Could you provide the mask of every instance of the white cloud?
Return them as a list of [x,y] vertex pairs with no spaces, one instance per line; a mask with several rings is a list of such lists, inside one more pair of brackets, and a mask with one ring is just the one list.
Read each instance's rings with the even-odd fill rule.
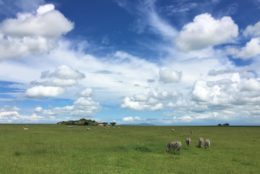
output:
[[154,9],[151,10],[147,12],[149,21],[149,23],[153,28],[153,29],[164,37],[169,40],[177,35],[177,33],[176,29],[172,26],[170,25],[158,15]]
[[243,33],[245,36],[250,37],[260,37],[260,21],[258,22],[254,25],[251,25],[247,26]]
[[86,94],[87,90],[88,92],[92,89],[86,89],[82,91],[79,97],[75,99],[72,105],[68,105],[60,107],[55,107],[47,109],[43,109],[39,112],[43,115],[50,116],[56,116],[57,118],[66,116],[67,118],[84,117],[88,117],[92,116],[92,114],[96,113],[99,109],[100,108],[99,103],[93,100],[91,93],[90,92],[87,96]]
[[62,15],[59,11],[55,10],[54,5],[50,4],[39,6],[36,13],[18,13],[16,18],[6,19],[0,23],[0,60],[11,58],[18,58],[26,56],[33,54],[40,54],[48,52],[56,46],[59,37],[65,34],[73,29],[73,24]]
[[50,12],[54,10],[55,10],[55,6],[52,4],[44,4],[46,5],[39,6],[39,8],[37,10],[37,14],[40,15]]
[[60,87],[73,86],[77,84],[79,80],[81,80],[85,78],[85,75],[77,70],[73,69],[70,67],[66,65],[60,65],[62,66],[58,66],[53,72],[47,71],[45,71],[41,73],[41,79],[47,79],[44,81],[39,81],[33,82],[37,84],[48,85],[58,86]]
[[1,30],[0,33],[0,60],[6,59],[9,58],[14,58],[26,56],[32,54],[40,54],[48,52],[50,49],[54,47],[54,40],[50,40],[43,37],[27,37],[15,38],[7,36],[7,38],[5,35],[1,34]]
[[55,38],[67,33],[73,29],[73,23],[72,23],[67,19],[63,16],[63,14],[56,10],[53,4],[45,4],[47,5],[40,6],[37,10],[36,14],[30,13],[18,13],[16,18],[4,20],[0,25],[0,29],[1,33],[7,36],[18,37],[36,37],[40,36],[46,38],[50,37],[54,37]]
[[[255,119],[260,116],[260,93],[259,95],[260,87],[260,79],[253,77],[241,76],[242,72],[236,72],[234,69],[233,72],[225,72],[206,77],[212,80],[201,79],[195,82],[193,88],[189,87],[187,91],[181,88],[165,88],[165,86],[160,86],[166,90],[154,93],[150,92],[143,94],[125,98],[122,104],[122,107],[126,107],[135,110],[157,110],[156,105],[161,105],[158,109],[162,109],[166,112],[171,123],[202,122],[206,122],[210,120],[214,122],[236,120],[242,120],[246,119],[250,120]],[[171,94],[175,89],[179,92]],[[165,123],[164,119],[158,120]],[[177,84],[182,86],[181,84]]]
[[177,32],[177,31],[174,26],[171,25],[157,13],[156,9],[155,0],[145,0],[138,2],[138,6],[131,8],[133,2],[129,1],[116,0],[115,2],[117,3],[119,7],[121,7],[125,9],[130,13],[134,13],[138,12],[139,17],[135,24],[135,29],[137,29],[137,32],[145,32],[143,31],[147,28],[145,27],[150,27],[149,30],[161,36],[166,40],[168,41],[172,41],[172,38],[176,36]]
[[43,108],[39,106],[35,108],[35,112],[42,112],[43,110]]
[[[214,83],[210,84],[210,82],[202,81],[197,81],[194,86],[192,93],[194,99],[202,102],[206,102],[210,104],[216,104],[214,105],[223,104],[227,104],[233,101],[236,98],[232,94],[236,93],[239,90],[237,85],[235,84],[229,86],[228,84],[233,83],[229,81],[217,82],[215,85]],[[228,86],[229,88],[226,87]]]
[[91,88],[87,88],[81,92],[81,96],[85,97],[89,97],[92,93],[92,89]]
[[245,110],[247,109],[246,107],[249,103],[253,103],[257,105],[259,105],[260,97],[259,91],[260,89],[260,83],[259,79],[252,78],[248,79],[242,79],[238,73],[234,73],[230,78],[231,79],[224,79],[217,81],[197,81],[194,86],[192,93],[194,99],[200,102],[203,102],[208,105],[224,105],[226,106],[231,105],[236,108],[236,105],[245,105]]
[[85,75],[77,70],[72,69],[72,68],[66,65],[62,65],[58,67],[57,68],[54,72],[47,71],[43,72],[41,77],[44,78],[51,78],[68,79],[76,79],[74,80],[82,79],[86,76]]
[[136,110],[152,110],[152,111],[156,110],[160,110],[165,108],[172,103],[169,103],[175,99],[172,98],[177,98],[178,96],[179,95],[173,92],[162,91],[160,90],[148,89],[150,90],[145,91],[145,93],[132,96],[133,97],[125,97],[121,106],[124,108],[128,108]]
[[133,97],[125,97],[123,102],[122,107],[126,108],[130,108],[136,110],[146,110],[144,109],[153,110],[158,110],[163,108],[163,104],[158,102],[156,99],[152,98],[147,99],[143,99],[139,96],[135,96]]
[[128,117],[123,117],[122,121],[123,120],[125,122],[132,122],[139,121],[142,119],[140,117],[136,116],[132,117],[134,116],[126,116]]
[[[44,97],[56,97],[64,93],[65,89],[65,87],[70,87],[74,86],[78,84],[78,80],[85,78],[85,75],[77,70],[75,70],[70,67],[65,65],[62,65],[58,67],[52,72],[49,71],[45,71],[41,73],[41,78],[44,79],[48,79],[44,81],[33,81],[32,84],[36,86],[27,89],[26,94],[29,97],[39,98]],[[88,91],[84,91],[85,95]]]
[[[169,60],[161,65],[147,61],[147,60],[129,54],[125,52],[119,51],[106,57],[101,58],[72,50],[62,48],[53,52],[43,60],[50,62],[54,62],[56,64],[61,63],[65,65],[74,65],[73,70],[77,69],[80,73],[85,74],[87,78],[79,80],[81,85],[88,88],[94,88],[96,97],[100,103],[115,102],[112,104],[118,104],[121,98],[125,97],[124,107],[139,110],[160,110],[179,107],[188,108],[190,104],[184,100],[189,95],[185,94],[185,91],[191,90],[194,81],[195,81],[199,78],[207,78],[208,71],[217,67],[222,66],[224,69],[227,65],[219,62],[218,60],[210,58],[197,59],[197,55],[192,58],[192,55],[189,60],[182,61],[178,60],[173,61]],[[148,83],[148,79],[158,79],[158,73],[161,66],[171,70],[173,69],[177,72],[182,72],[182,80],[178,83],[160,83],[156,80],[152,83]],[[68,106],[46,109],[45,110],[46,115],[70,115],[78,113],[94,113],[96,112],[78,110],[74,112],[74,104]],[[55,78],[59,71],[56,69],[47,73],[43,73],[43,77],[46,76],[46,81],[50,81],[50,79]],[[186,95],[181,97],[173,92],[175,89]],[[147,90],[147,88],[153,89],[161,89],[154,92]],[[211,55],[219,56],[214,51]],[[65,99],[70,93],[66,92]],[[96,73],[103,71],[110,73]],[[88,97],[88,89],[85,96]],[[78,87],[74,89],[78,92]],[[218,77],[209,77],[213,79]],[[52,58],[55,57],[55,62]]]
[[209,93],[207,83],[204,81],[197,81],[194,86],[194,88],[192,93],[194,98],[202,101],[206,101],[208,98]]
[[259,80],[255,79],[251,78],[252,79],[248,79],[243,81],[241,89],[243,90],[250,91],[260,91],[260,80],[258,79]]
[[63,88],[59,87],[49,86],[35,86],[26,90],[26,95],[29,97],[56,97],[60,95],[64,92]]
[[167,68],[161,68],[159,71],[159,77],[160,81],[164,82],[165,83],[170,83],[179,82],[181,79],[182,73],[177,71],[172,70]]
[[76,85],[78,81],[73,79],[63,79],[53,78],[53,79],[46,81],[40,82],[38,83],[49,85],[59,86],[61,87],[72,86]]
[[13,117],[14,117],[18,118],[19,116],[19,115],[18,111],[1,111],[0,114],[0,118]]
[[198,15],[194,18],[193,22],[189,23],[185,25],[184,26],[177,37],[175,43],[176,41],[177,48],[178,48],[183,51],[189,51],[202,49],[213,46],[225,43],[232,42],[238,35],[238,27],[234,22],[231,17],[226,16],[221,18],[222,19],[214,19],[210,14],[206,13]]
[[235,73],[237,71],[230,69],[221,69],[215,70],[217,69],[213,69],[209,71],[208,74],[208,75],[213,76],[215,76],[223,74]]
[[235,58],[248,59],[254,58],[258,56],[260,56],[260,39],[259,37],[257,38],[253,38],[248,42],[247,42],[245,46],[239,49],[234,48],[230,48],[229,47],[228,52],[231,54],[235,56]]
[[[96,89],[97,97],[100,101],[107,102],[119,102],[122,97],[144,92],[147,87],[152,85],[147,81],[150,79],[158,78],[158,72],[159,70],[158,65],[143,58],[137,57],[122,51],[118,51],[104,57],[98,57],[79,51],[70,49],[72,45],[67,45],[65,44],[54,50],[48,55],[41,56],[39,59],[35,60],[31,58],[24,60],[24,64],[10,63],[7,61],[0,63],[0,80],[10,80],[22,82],[27,84],[31,82],[33,86],[52,86],[66,88],[66,92],[70,87],[73,91],[67,92],[61,97],[65,98],[69,96],[70,99],[79,89],[77,89],[83,87]],[[56,68],[61,66],[65,65],[76,72],[73,73],[61,73],[61,68]],[[102,73],[97,73],[105,70],[111,73],[108,74]],[[85,78],[79,79],[79,77],[83,77],[83,73],[87,77]],[[68,78],[76,77],[78,79],[68,79]],[[73,64],[73,68],[69,67]],[[10,71],[14,69],[17,71]],[[41,80],[38,78],[42,76]],[[51,70],[46,72],[47,69]],[[75,80],[77,83],[74,85]],[[18,78],[17,74],[20,74]]]
[[26,123],[39,122],[37,121],[42,120],[46,121],[46,120],[50,121],[50,118],[45,118],[36,114],[36,113],[29,114],[25,115],[20,113],[20,109],[16,107],[2,107],[4,108],[0,108],[0,122],[3,123]]

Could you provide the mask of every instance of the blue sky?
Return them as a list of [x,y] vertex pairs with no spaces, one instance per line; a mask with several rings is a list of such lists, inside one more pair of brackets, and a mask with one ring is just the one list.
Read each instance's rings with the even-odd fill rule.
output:
[[54,123],[61,120],[76,119],[84,117],[104,121],[114,121],[124,124],[134,124],[145,123],[165,125],[173,124],[178,125],[201,125],[228,122],[232,124],[243,124],[254,125],[260,123],[260,80],[259,76],[260,56],[260,0],[236,1],[212,0],[208,1],[174,0],[107,0],[103,0],[75,2],[67,0],[58,1],[30,0],[22,0],[14,1],[0,0],[0,123]]

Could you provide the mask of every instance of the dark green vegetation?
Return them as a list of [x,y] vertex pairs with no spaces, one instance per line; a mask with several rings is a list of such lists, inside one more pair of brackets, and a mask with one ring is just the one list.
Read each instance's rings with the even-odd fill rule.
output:
[[218,126],[230,126],[229,123],[225,123],[223,124],[219,123]]
[[[59,125],[72,125],[87,126],[99,126],[97,125],[107,126],[110,124],[106,122],[98,122],[94,120],[82,118],[78,120],[75,120],[63,121],[56,123]],[[111,126],[115,126],[116,124],[116,122],[110,122],[110,123]]]
[[[175,131],[171,131],[172,127],[153,127],[147,126],[141,127],[127,126],[103,127],[94,126],[90,127],[80,126],[69,127],[64,125],[0,125],[0,174],[7,174],[92,174],[115,173],[136,174],[184,174],[188,173],[201,174],[256,174],[260,173],[260,127],[174,127]],[[165,147],[168,142],[176,139],[181,140],[184,147],[179,154],[174,155],[165,152]],[[200,137],[210,138],[212,143],[210,149],[200,149],[196,147],[197,139]],[[184,141],[184,140],[189,135],[192,139],[191,147],[186,147]],[[23,127],[28,127],[30,130],[24,130]]]
[[59,122],[56,124],[63,125],[81,125],[94,126],[99,125],[97,124],[99,123],[94,120],[90,120],[82,118],[83,119],[78,120],[74,120],[64,121]]

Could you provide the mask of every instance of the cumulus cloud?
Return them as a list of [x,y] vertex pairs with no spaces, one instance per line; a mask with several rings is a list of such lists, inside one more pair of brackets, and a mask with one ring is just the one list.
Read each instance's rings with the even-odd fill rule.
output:
[[238,73],[234,73],[228,78],[216,81],[197,81],[194,86],[192,92],[192,96],[190,100],[187,105],[182,108],[175,108],[178,112],[174,112],[178,117],[175,116],[175,119],[179,121],[189,121],[187,122],[195,121],[216,120],[214,121],[223,120],[245,120],[243,121],[252,120],[258,120],[260,115],[259,104],[260,100],[260,96],[259,92],[260,88],[260,83],[259,79],[255,78],[241,78]]
[[22,114],[20,113],[20,109],[16,107],[2,107],[4,108],[0,108],[0,122],[3,123],[27,123],[38,122],[40,120],[44,120],[48,119],[50,122],[50,118],[45,118],[41,116],[36,114],[37,113],[26,114],[28,115]]
[[42,73],[41,78],[51,78],[68,79],[74,79],[76,80],[81,79],[85,77],[85,75],[77,70],[75,70],[70,67],[66,65],[62,65],[58,67],[57,68],[54,72],[46,71]]
[[258,91],[260,90],[260,83],[259,79],[252,78],[246,79],[241,79],[240,75],[238,73],[234,73],[230,79],[225,79],[217,81],[197,81],[194,86],[192,93],[194,99],[207,104],[216,105],[234,105],[234,106],[238,104],[242,105],[246,105],[250,103],[254,103],[258,105],[258,103],[256,103],[260,101],[260,95]]
[[242,76],[243,72],[238,72],[234,70],[214,74],[214,76],[209,76],[208,78],[218,80],[210,80],[202,79],[195,82],[192,89],[186,91],[180,88],[178,92],[172,93],[173,89],[169,88],[159,92],[150,92],[140,95],[136,95],[131,97],[127,97],[123,100],[122,107],[129,108],[135,110],[158,110],[162,109],[167,112],[168,118],[165,120],[161,119],[160,122],[182,123],[199,121],[201,122],[225,120],[248,119],[257,118],[260,114],[260,92],[260,79],[252,76]]
[[146,109],[151,110],[158,110],[163,108],[163,104],[161,103],[157,100],[153,98],[148,99],[144,98],[142,97],[144,96],[137,96],[139,95],[132,97],[125,97],[123,102],[122,107],[126,108],[130,108],[136,110],[142,110]]
[[39,112],[43,111],[43,108],[39,106],[35,108],[35,112]]
[[230,90],[238,90],[236,85],[232,86],[234,88],[227,88],[226,84],[230,83],[232,83],[228,81],[226,82],[224,81],[222,85],[221,82],[220,82],[216,84],[209,84],[208,82],[204,81],[197,81],[194,86],[194,88],[192,92],[193,98],[199,101],[206,102],[207,102],[211,104],[227,104],[234,99],[235,96],[229,95]]
[[209,71],[208,74],[208,75],[213,76],[221,75],[222,74],[226,74],[238,72],[236,70],[228,69],[221,69],[215,70],[217,69],[213,69]]
[[176,42],[177,48],[178,48],[183,51],[189,51],[202,49],[213,46],[225,43],[232,42],[238,35],[238,27],[234,22],[231,17],[226,16],[221,18],[222,19],[217,19],[213,18],[210,14],[206,13],[198,15],[194,18],[193,22],[184,25],[182,29],[178,35],[175,42]]
[[[36,97],[34,98],[41,97],[56,97],[60,95],[64,92],[65,88],[65,87],[69,87],[74,86],[78,83],[79,80],[85,78],[85,75],[77,70],[75,70],[70,67],[65,65],[58,66],[53,72],[49,71],[43,71],[41,75],[41,79],[44,79],[44,81],[36,81],[32,82],[33,85],[37,85],[26,90],[26,95],[29,97]],[[84,91],[85,95],[88,91]]]
[[37,84],[38,83],[48,85],[58,86],[63,87],[76,85],[78,82],[80,80],[85,78],[85,75],[77,70],[73,69],[70,67],[66,65],[62,65],[58,67],[52,72],[50,71],[45,71],[41,73],[41,79],[45,79],[45,81],[37,82],[33,82]]
[[65,34],[73,29],[73,23],[72,23],[67,19],[63,15],[63,14],[56,10],[53,4],[47,4],[45,5],[39,6],[35,14],[31,13],[18,13],[16,17],[16,18],[9,19],[5,19],[0,25],[0,29],[1,33],[7,36],[20,37],[24,37],[41,36],[45,38],[52,37],[58,37],[64,34]]
[[72,105],[68,105],[59,107],[55,107],[47,109],[43,109],[43,107],[39,112],[43,115],[52,116],[56,116],[57,118],[61,116],[63,117],[65,116],[69,118],[78,117],[87,117],[92,116],[92,114],[96,113],[99,109],[100,108],[99,103],[93,100],[92,95],[90,91],[92,91],[91,89],[87,88],[81,92],[79,97],[74,100]]
[[241,90],[244,91],[242,90],[251,91],[260,91],[260,79],[259,79],[249,78],[251,79],[244,80],[241,85]]
[[247,42],[245,46],[239,49],[235,48],[230,48],[229,47],[228,52],[231,54],[235,56],[235,58],[246,59],[250,59],[254,58],[258,56],[260,56],[260,39],[258,36],[257,38],[253,38],[248,42]]
[[160,81],[164,82],[165,83],[170,83],[179,82],[181,79],[182,73],[177,71],[171,70],[167,68],[161,68],[159,71],[159,77]]
[[92,89],[91,88],[87,88],[81,92],[81,96],[83,97],[87,97],[91,96],[92,92]]
[[74,79],[66,79],[52,78],[54,79],[50,79],[46,81],[39,82],[35,82],[33,83],[38,83],[48,85],[58,86],[63,87],[72,86],[76,85],[78,81]]
[[1,120],[3,118],[7,118],[11,117],[15,118],[19,118],[19,114],[18,111],[2,111],[1,110],[0,115]]
[[123,120],[125,122],[132,122],[139,121],[142,119],[140,117],[136,116],[132,117],[134,116],[126,116],[128,117],[123,117],[122,121]]
[[16,38],[7,36],[7,37],[0,32],[0,60],[11,58],[18,58],[32,54],[40,54],[48,52],[50,49],[54,47],[54,43],[55,43],[53,39],[49,40],[43,37],[33,37],[35,38],[30,37],[26,37]]
[[171,105],[172,98],[177,98],[178,94],[171,92],[153,89],[154,90],[149,89],[149,90],[145,92],[147,93],[135,95],[130,97],[125,97],[121,106],[124,108],[128,108],[136,110],[159,110],[163,109],[169,105]]
[[46,5],[39,6],[39,8],[37,10],[37,14],[39,14],[39,15],[47,13],[53,11],[55,8],[56,7],[52,4],[44,4]]
[[57,40],[59,37],[65,34],[73,29],[73,23],[68,20],[63,14],[56,10],[53,4],[46,4],[38,8],[36,12],[30,13],[18,13],[16,18],[12,18],[3,20],[0,24],[0,60],[11,58],[16,58],[30,55],[31,54],[39,54],[48,52],[56,46]]
[[260,37],[260,21],[258,22],[254,25],[251,25],[247,26],[243,33],[245,35],[243,36],[250,37]]
[[29,97],[56,97],[60,95],[64,92],[63,88],[59,87],[49,86],[35,86],[26,90],[26,95]]

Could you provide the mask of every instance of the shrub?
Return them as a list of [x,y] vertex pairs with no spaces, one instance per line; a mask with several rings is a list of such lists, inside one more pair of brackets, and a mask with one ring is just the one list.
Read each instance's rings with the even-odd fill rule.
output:
[[76,120],[62,121],[57,123],[57,124],[62,125],[82,125],[93,126],[99,124],[94,120],[86,119],[84,118],[79,119],[81,120]]
[[115,126],[116,124],[116,122],[110,122],[111,127],[112,126]]

